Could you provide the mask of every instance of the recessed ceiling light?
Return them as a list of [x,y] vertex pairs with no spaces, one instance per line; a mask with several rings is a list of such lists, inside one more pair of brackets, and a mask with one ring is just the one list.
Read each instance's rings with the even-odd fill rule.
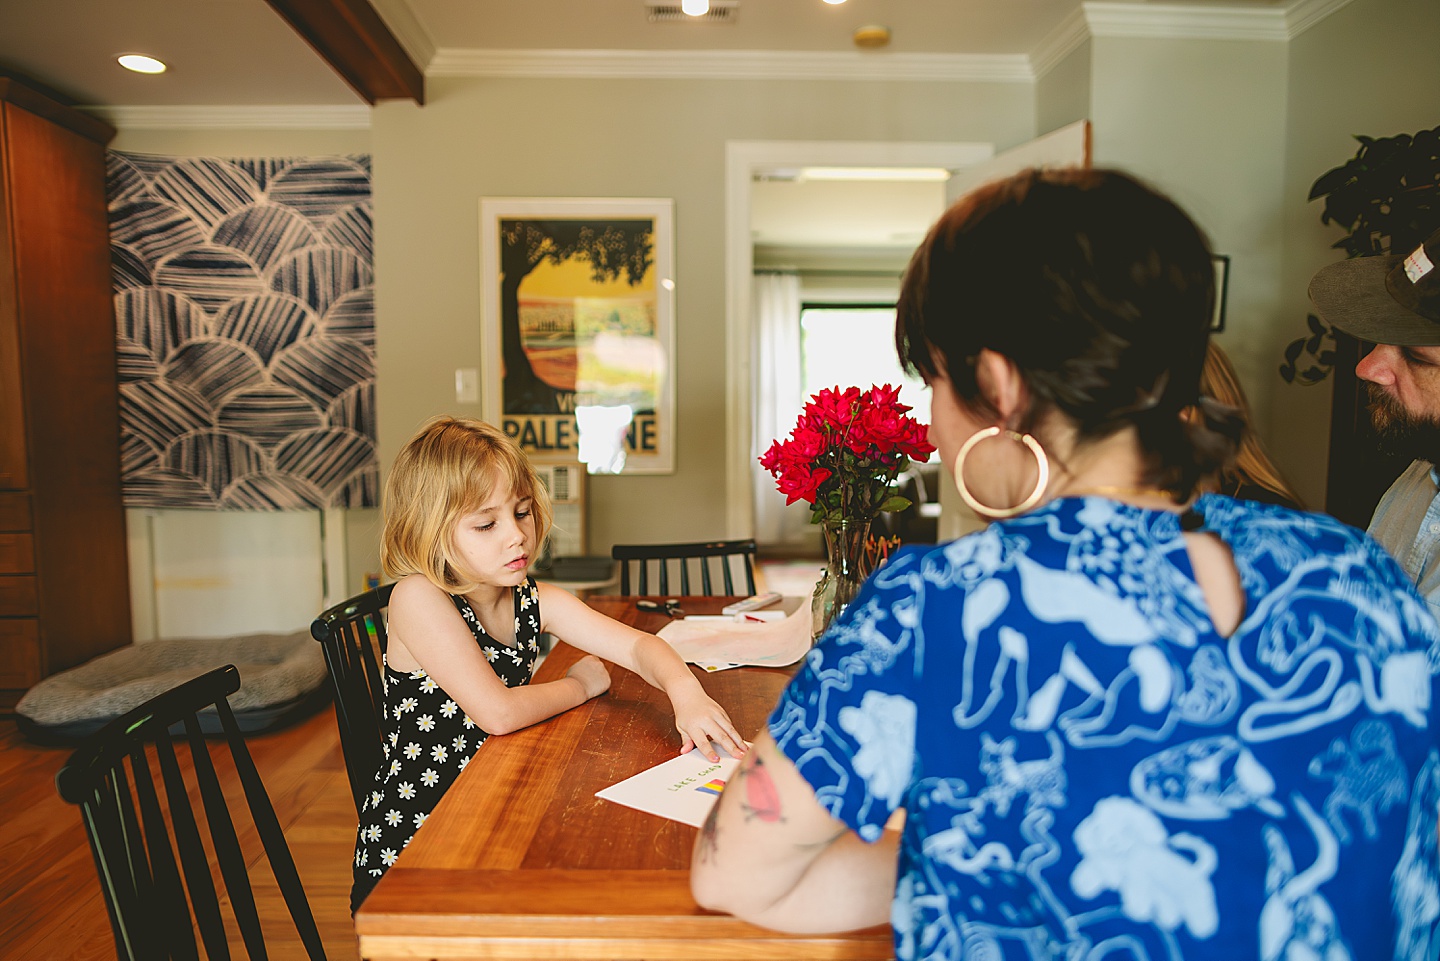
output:
[[687,15],[694,17],[704,16],[709,10],[709,0],[681,0],[681,9]]
[[824,0],[827,4],[836,5],[841,4],[845,2],[845,0]]
[[158,74],[166,71],[167,65],[161,61],[148,56],[131,54],[119,56],[118,61],[121,66],[132,71],[145,74]]

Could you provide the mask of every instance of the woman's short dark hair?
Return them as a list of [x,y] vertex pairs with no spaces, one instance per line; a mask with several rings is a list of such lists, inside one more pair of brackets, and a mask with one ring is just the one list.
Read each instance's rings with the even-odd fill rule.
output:
[[1081,441],[1099,439],[1133,423],[1143,449],[1150,455],[1152,476],[1146,479],[1186,499],[1198,480],[1230,458],[1241,425],[1237,413],[1205,404],[1205,418],[1183,418],[1182,412],[1198,402],[1198,386],[1214,306],[1215,276],[1211,252],[1203,233],[1175,203],[1126,174],[1102,169],[1029,170],[977,189],[954,204],[931,229],[907,268],[897,308],[896,342],[902,366],[927,377],[944,372],[960,402],[991,414],[976,382],[976,359],[983,348],[1002,354],[1016,365],[1030,393],[1030,405],[1017,428],[1028,429],[1047,408],[1061,412],[1075,424]]

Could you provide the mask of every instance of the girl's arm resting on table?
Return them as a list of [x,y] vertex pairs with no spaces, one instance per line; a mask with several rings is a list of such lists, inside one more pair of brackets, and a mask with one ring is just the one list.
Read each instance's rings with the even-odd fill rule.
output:
[[762,926],[794,934],[848,931],[888,922],[896,880],[899,832],[887,831],[873,844],[866,843],[817,803],[812,789],[766,732],[759,736],[726,787],[696,839],[691,866],[691,892],[702,907],[726,912]]
[[508,688],[494,671],[449,597],[419,576],[411,575],[398,582],[390,601],[390,663],[395,670],[406,671],[412,661],[420,666],[481,729],[491,734],[506,734],[542,721],[577,706],[608,689],[610,679],[602,663],[592,658],[581,659],[562,680]]
[[736,758],[745,753],[744,741],[721,706],[711,699],[690,669],[669,644],[654,635],[634,629],[596,611],[561,588],[541,583],[540,592],[544,629],[573,646],[611,661],[637,674],[670,698],[675,715],[677,728],[682,736],[682,754],[697,746],[712,760],[719,758],[709,742],[717,744]]

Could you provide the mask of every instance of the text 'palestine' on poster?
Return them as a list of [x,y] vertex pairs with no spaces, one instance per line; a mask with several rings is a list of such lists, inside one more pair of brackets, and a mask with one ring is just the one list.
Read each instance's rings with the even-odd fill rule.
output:
[[[547,415],[503,415],[501,424],[502,430],[524,450],[556,454],[578,454],[579,438],[576,416],[563,414]],[[653,454],[658,452],[659,444],[658,419],[654,413],[637,414],[627,429],[625,439],[625,449],[630,453]]]

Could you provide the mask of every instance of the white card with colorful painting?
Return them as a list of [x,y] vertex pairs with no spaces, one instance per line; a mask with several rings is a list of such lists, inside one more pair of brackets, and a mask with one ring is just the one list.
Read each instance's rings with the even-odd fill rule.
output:
[[718,749],[719,760],[713,763],[696,748],[690,752],[662,763],[598,792],[597,797],[665,818],[700,827],[740,761],[731,757],[722,749]]

